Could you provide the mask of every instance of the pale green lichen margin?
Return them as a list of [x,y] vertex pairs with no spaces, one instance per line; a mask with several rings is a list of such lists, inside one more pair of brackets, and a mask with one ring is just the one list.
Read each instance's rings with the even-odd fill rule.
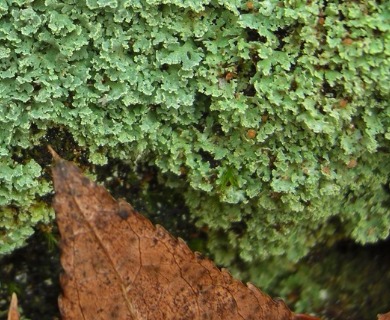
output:
[[[386,1],[252,1],[253,7],[245,1],[231,0],[200,1],[94,0],[78,1],[38,0],[9,0],[0,2],[0,206],[0,254],[6,253],[21,245],[32,232],[32,226],[53,216],[47,207],[36,200],[50,192],[49,184],[42,179],[42,169],[32,158],[19,162],[12,160],[16,150],[27,149],[40,144],[48,129],[62,127],[72,134],[77,144],[89,151],[91,163],[102,164],[110,157],[132,162],[145,159],[157,165],[167,177],[166,183],[183,191],[191,213],[199,225],[208,225],[210,237],[209,244],[219,263],[230,264],[237,253],[247,263],[282,254],[290,261],[297,261],[318,243],[330,243],[344,236],[365,243],[388,237],[390,224],[388,180],[390,171],[389,44],[389,8]],[[249,128],[256,131],[256,137],[247,135]]]

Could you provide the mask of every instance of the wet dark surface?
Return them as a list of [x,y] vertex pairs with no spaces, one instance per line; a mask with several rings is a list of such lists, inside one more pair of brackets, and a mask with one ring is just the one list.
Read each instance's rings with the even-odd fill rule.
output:
[[9,300],[12,292],[16,292],[18,296],[19,304],[23,309],[23,315],[30,319],[53,319],[60,318],[57,303],[57,299],[60,292],[59,281],[60,268],[59,253],[55,244],[51,245],[44,233],[38,232],[31,237],[25,247],[14,251],[12,255],[7,256],[0,260],[0,266],[1,270],[0,277],[0,319],[7,319],[5,312],[8,308]]
[[330,248],[322,247],[314,248],[309,256],[300,261],[294,270],[281,276],[275,283],[272,294],[276,295],[286,291],[288,287],[288,293],[286,297],[286,303],[294,310],[302,308],[306,311],[313,312],[322,319],[357,320],[377,320],[377,314],[390,311],[390,239],[376,243],[362,246],[351,241],[341,241]]

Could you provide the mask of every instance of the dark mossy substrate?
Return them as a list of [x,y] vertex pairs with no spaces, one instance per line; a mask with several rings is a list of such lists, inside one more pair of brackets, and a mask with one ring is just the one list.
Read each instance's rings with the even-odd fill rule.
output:
[[59,252],[56,248],[50,249],[45,237],[42,233],[37,232],[34,236],[29,239],[27,246],[15,251],[10,255],[5,257],[0,260],[0,319],[7,319],[6,311],[8,307],[10,296],[12,292],[17,292],[19,303],[23,310],[22,315],[30,320],[41,319],[60,319],[57,303],[58,295],[60,291],[59,280],[60,269]]
[[324,319],[357,320],[377,320],[377,314],[390,311],[390,239],[387,240],[373,245],[360,246],[350,241],[342,241],[330,249],[315,248],[310,255],[301,261],[297,266],[295,272],[281,275],[275,282],[275,286],[271,293],[275,295],[282,293],[291,309],[300,308],[314,313]]

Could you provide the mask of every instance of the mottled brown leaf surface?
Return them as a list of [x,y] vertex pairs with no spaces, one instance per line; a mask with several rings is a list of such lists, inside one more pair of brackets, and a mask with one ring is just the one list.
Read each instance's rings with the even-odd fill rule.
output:
[[61,280],[63,293],[59,300],[61,313],[64,320],[71,319],[147,319],[151,320],[180,319],[258,319],[294,319],[294,316],[282,301],[275,301],[250,284],[246,285],[235,279],[225,270],[220,271],[211,261],[193,253],[181,239],[176,239],[160,226],[153,226],[149,220],[133,210],[131,206],[123,201],[116,202],[104,188],[84,177],[76,166],[60,158],[51,150],[56,162],[53,170],[54,184],[56,193],[54,203],[61,239],[62,254],[61,261],[64,271]]
[[378,316],[378,320],[390,320],[390,312],[389,312],[385,314],[379,314]]

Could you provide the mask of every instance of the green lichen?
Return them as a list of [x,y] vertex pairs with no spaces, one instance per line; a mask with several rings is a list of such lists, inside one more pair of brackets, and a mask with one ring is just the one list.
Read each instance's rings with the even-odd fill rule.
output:
[[44,163],[30,158],[20,160],[15,154],[50,143],[60,146],[65,154],[73,153],[60,138],[48,134],[54,128],[68,132],[79,150],[86,150],[91,164],[102,165],[112,158],[131,164],[146,162],[157,166],[169,185],[183,192],[192,216],[199,226],[207,226],[209,231],[209,247],[219,263],[234,264],[237,259],[251,264],[280,255],[290,261],[299,261],[318,243],[331,244],[342,238],[350,238],[361,243],[374,242],[389,235],[390,219],[388,182],[390,169],[388,158],[390,133],[389,80],[389,9],[383,1],[273,1],[253,2],[253,8],[245,1],[124,1],[84,1],[20,0],[2,2],[0,9],[0,100],[1,226],[0,241],[1,253],[10,252],[26,240],[35,224],[48,221],[52,214],[41,198],[50,193],[48,178],[43,176]]
[[0,254],[8,253],[24,244],[25,240],[34,233],[33,227],[38,223],[48,223],[53,217],[52,212],[45,203],[36,199],[46,194],[51,191],[49,183],[39,179],[42,171],[40,166],[32,159],[23,165],[9,161],[4,157],[0,164],[0,180],[1,184],[0,193]]

